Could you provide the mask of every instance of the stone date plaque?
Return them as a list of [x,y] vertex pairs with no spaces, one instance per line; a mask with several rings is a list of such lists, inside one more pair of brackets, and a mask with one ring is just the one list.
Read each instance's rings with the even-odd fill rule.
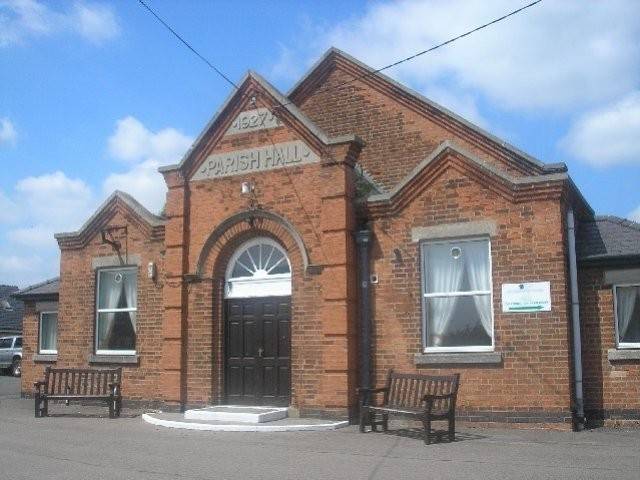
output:
[[278,118],[269,110],[266,108],[259,108],[253,110],[243,111],[236,117],[225,135],[237,134],[266,129],[278,127],[282,124]]
[[190,179],[195,180],[203,180],[277,169],[319,162],[321,158],[302,141],[296,141],[279,143],[256,148],[232,151],[223,153],[213,154],[207,157]]

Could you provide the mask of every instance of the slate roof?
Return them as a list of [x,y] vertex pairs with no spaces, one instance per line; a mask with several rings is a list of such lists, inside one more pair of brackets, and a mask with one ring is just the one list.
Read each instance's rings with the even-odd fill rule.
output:
[[59,292],[59,276],[27,287],[13,294],[14,297],[24,300],[57,300]]
[[10,296],[14,293],[18,291],[18,286],[0,285],[0,333],[18,333],[22,331],[22,322],[24,310],[24,305],[22,301]]
[[576,247],[578,259],[583,262],[589,262],[640,261],[640,223],[614,216],[596,216],[592,222],[584,222],[579,225],[576,238]]

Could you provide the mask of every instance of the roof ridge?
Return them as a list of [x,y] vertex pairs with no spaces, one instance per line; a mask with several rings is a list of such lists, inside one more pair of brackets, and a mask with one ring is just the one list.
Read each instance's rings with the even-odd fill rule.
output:
[[11,296],[18,296],[45,285],[53,283],[57,281],[59,281],[60,277],[58,275],[57,277],[53,277],[40,282],[35,284],[30,285],[22,289],[20,289]]
[[602,215],[597,215],[593,218],[595,222],[600,221],[607,221],[619,224],[623,226],[638,230],[640,231],[640,223],[633,220],[615,215],[604,214]]
[[568,169],[566,164],[562,162],[545,163],[522,150],[454,112],[421,94],[415,90],[399,82],[359,60],[353,56],[338,48],[332,46],[322,55],[290,89],[287,93],[287,97],[293,95],[298,88],[310,77],[313,72],[333,54],[338,55],[359,67],[369,72],[371,77],[378,77],[418,100],[444,113],[479,134],[487,138],[498,145],[540,169],[546,173],[557,173],[566,172]]

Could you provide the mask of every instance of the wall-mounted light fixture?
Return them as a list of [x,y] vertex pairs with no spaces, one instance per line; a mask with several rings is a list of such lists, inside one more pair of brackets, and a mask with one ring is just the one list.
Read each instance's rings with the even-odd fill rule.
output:
[[254,191],[255,187],[253,183],[249,181],[243,181],[241,185],[241,194],[244,195],[251,195]]
[[147,266],[147,276],[150,280],[155,281],[157,272],[156,265],[154,262],[149,262]]

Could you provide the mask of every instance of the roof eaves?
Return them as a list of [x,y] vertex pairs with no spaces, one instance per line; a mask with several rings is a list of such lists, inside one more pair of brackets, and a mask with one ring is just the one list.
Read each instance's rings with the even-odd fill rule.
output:
[[425,168],[437,158],[446,150],[449,149],[462,155],[477,164],[482,168],[499,177],[506,181],[516,185],[538,183],[552,181],[565,180],[569,178],[567,174],[563,172],[529,176],[517,177],[512,176],[506,173],[468,151],[456,145],[451,140],[447,140],[442,143],[424,159],[406,176],[388,192],[369,196],[367,200],[369,202],[389,201],[396,195],[420,173]]
[[54,277],[32,285],[28,286],[23,289],[19,290],[11,295],[12,297],[20,299],[32,296],[51,296],[58,295],[58,292],[51,292],[37,293],[33,294],[32,292],[47,285],[54,283],[59,282],[59,277]]

